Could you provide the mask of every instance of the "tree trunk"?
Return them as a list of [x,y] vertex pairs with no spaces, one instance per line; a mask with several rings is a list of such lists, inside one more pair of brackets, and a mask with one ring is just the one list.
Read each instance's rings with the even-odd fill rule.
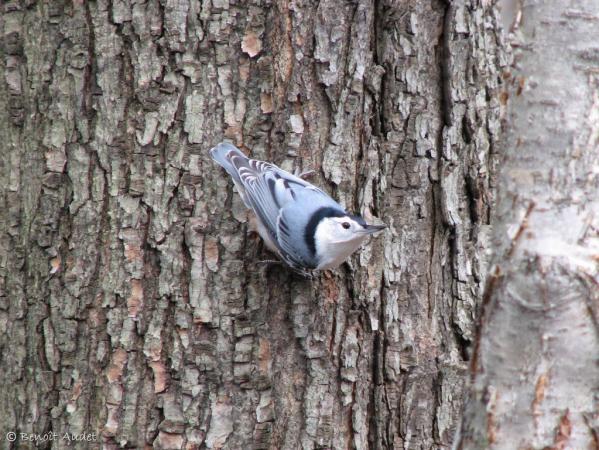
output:
[[583,1],[557,1],[553,2],[529,2],[517,13],[514,31],[514,64],[511,75],[510,108],[505,156],[499,181],[497,212],[493,234],[496,251],[483,306],[482,323],[472,363],[473,384],[465,412],[457,449],[587,449],[599,447],[599,419],[598,412],[599,368],[596,363],[599,352],[599,175],[599,96],[597,43],[599,39],[599,3]]
[[[51,431],[59,436],[41,448],[67,448],[64,433],[96,433],[88,446],[144,448],[303,449],[425,449],[449,447],[459,414],[476,310],[486,270],[484,250],[489,223],[495,152],[498,144],[500,67],[504,64],[494,8],[485,1],[429,2],[257,1],[253,2],[171,0],[74,2],[21,0],[4,3],[0,127],[3,155],[0,161],[1,288],[0,293],[0,433],[7,449],[6,432],[15,432],[18,448],[34,448],[31,438]],[[390,226],[340,269],[304,280],[284,267],[260,267],[258,261],[272,257],[262,247],[227,176],[209,159],[208,148],[227,137],[257,158],[269,160],[286,169],[316,169],[314,182],[353,211],[380,218]]]

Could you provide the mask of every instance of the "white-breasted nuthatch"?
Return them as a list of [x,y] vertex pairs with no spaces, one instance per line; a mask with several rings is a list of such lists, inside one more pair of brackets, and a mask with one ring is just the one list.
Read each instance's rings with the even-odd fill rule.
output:
[[245,205],[255,213],[257,219],[258,231],[268,247],[290,266],[303,273],[312,270],[332,269],[338,266],[360,247],[366,237],[386,227],[386,225],[368,225],[361,216],[349,215],[342,206],[321,190],[297,176],[291,174],[270,163],[247,158],[238,148],[229,143],[223,142],[210,150],[212,158],[227,171],[232,178]]

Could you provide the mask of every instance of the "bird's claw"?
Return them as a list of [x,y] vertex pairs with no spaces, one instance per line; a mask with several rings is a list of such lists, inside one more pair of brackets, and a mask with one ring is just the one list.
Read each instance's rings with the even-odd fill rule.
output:
[[280,265],[284,264],[280,261],[278,260],[260,260],[262,261],[257,261],[257,264],[260,265]]
[[299,170],[296,170],[295,173],[296,176],[304,180],[306,180],[313,177],[316,173],[315,170],[308,170],[303,172],[299,172]]

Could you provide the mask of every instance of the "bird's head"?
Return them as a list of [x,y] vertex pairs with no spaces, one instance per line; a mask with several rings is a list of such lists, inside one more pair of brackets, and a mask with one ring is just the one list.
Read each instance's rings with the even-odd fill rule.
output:
[[358,241],[361,243],[366,237],[385,228],[387,225],[375,225],[367,224],[361,216],[346,215],[327,217],[323,218],[316,231],[316,239],[333,243],[339,243]]
[[385,228],[387,225],[375,225],[367,224],[365,220],[359,216],[350,215],[342,211],[331,209],[326,209],[322,214],[314,229],[314,249],[319,259],[319,268],[325,268],[334,267],[340,264],[361,245],[364,240],[370,235]]

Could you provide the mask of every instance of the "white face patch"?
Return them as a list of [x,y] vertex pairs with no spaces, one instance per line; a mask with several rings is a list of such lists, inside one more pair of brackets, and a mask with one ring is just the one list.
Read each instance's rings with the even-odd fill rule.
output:
[[359,232],[363,227],[351,218],[347,217],[342,217],[324,218],[319,224],[316,229],[315,236],[315,246],[317,255],[320,262],[318,268],[323,269],[337,267],[355,251],[360,247],[367,235]]
[[347,217],[340,217],[324,218],[318,226],[315,235],[317,242],[320,230],[320,236],[323,242],[335,242],[339,243],[353,240],[359,237],[357,230],[362,227],[351,218],[346,216]]

